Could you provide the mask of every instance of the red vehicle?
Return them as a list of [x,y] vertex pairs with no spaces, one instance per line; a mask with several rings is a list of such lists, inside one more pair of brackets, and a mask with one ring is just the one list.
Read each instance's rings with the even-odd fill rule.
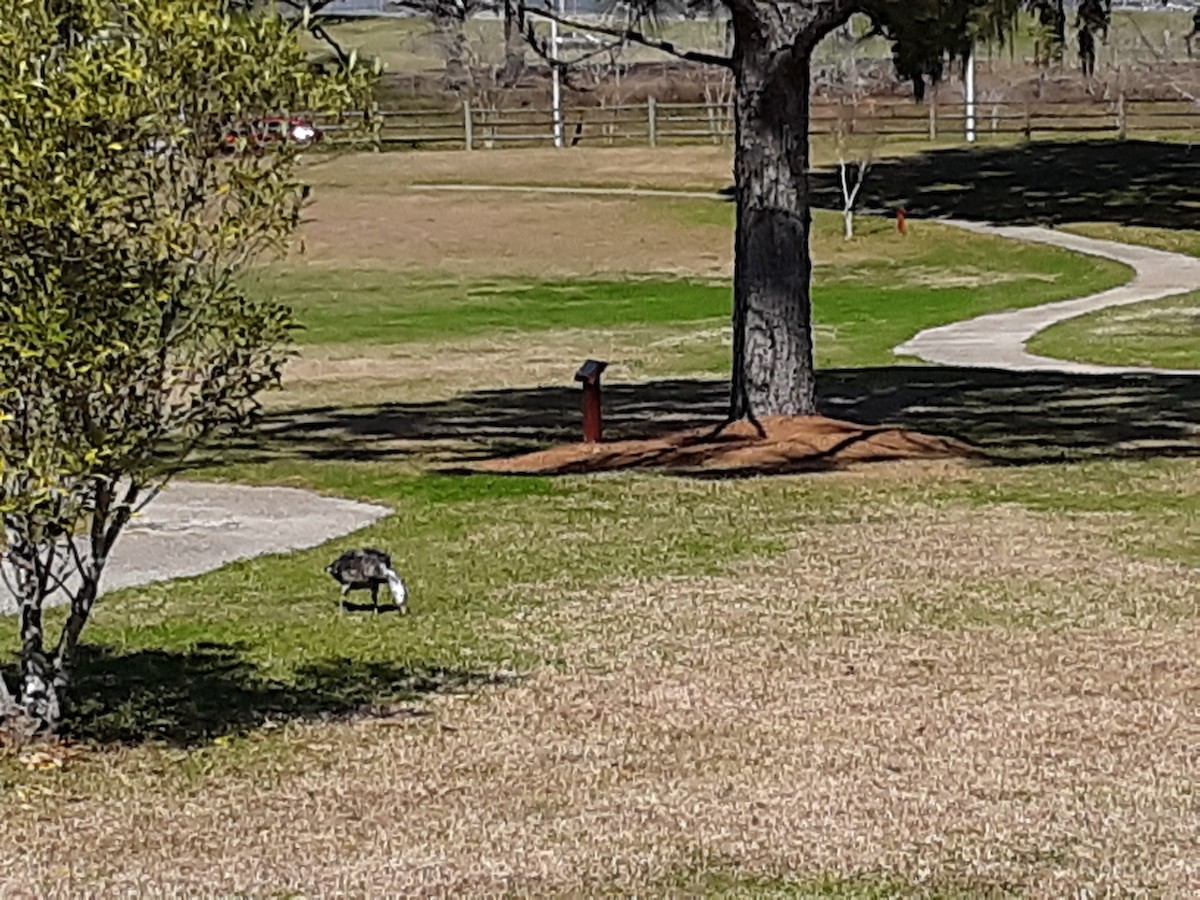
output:
[[257,120],[248,127],[232,129],[225,132],[222,139],[222,147],[225,152],[235,152],[239,140],[244,140],[248,149],[258,151],[275,142],[288,141],[304,146],[308,146],[322,139],[322,132],[312,123],[304,119],[293,117],[270,117]]

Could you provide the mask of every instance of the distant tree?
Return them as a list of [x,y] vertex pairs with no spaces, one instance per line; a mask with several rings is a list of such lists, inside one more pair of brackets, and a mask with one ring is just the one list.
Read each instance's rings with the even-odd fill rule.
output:
[[390,0],[390,6],[429,18],[432,25],[434,38],[444,57],[446,68],[446,77],[451,86],[460,89],[473,87],[474,75],[466,27],[467,21],[474,15],[483,11],[495,11],[497,6],[489,0]]
[[[100,579],[118,536],[138,509],[157,493],[192,448],[253,420],[261,392],[277,382],[293,322],[285,305],[243,292],[237,276],[258,256],[284,247],[298,221],[304,192],[295,170],[298,149],[290,143],[250,146],[257,118],[291,112],[360,109],[370,102],[370,76],[352,61],[332,77],[314,74],[293,26],[272,12],[246,13],[221,0],[5,0],[0,16],[0,118],[6,125],[0,149],[0,536],[4,578],[19,607],[20,671],[12,685],[0,677],[0,728],[23,735],[55,730],[63,715],[76,649],[97,597]],[[70,604],[60,632],[48,633],[43,609],[56,592]],[[241,132],[235,146],[222,139]]]
[[876,129],[870,128],[864,133],[857,128],[857,117],[862,106],[870,106],[869,87],[860,70],[856,51],[860,42],[849,22],[846,27],[835,31],[829,39],[835,41],[835,52],[841,63],[838,68],[825,70],[823,79],[818,77],[816,87],[836,92],[838,99],[830,135],[837,160],[843,219],[843,236],[846,241],[854,238],[855,213],[862,187],[876,158],[883,137]]

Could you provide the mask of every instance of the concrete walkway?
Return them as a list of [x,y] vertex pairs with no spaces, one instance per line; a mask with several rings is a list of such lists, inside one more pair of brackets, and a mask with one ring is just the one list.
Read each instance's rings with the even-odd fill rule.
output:
[[941,365],[1092,374],[1137,373],[1200,375],[1200,370],[1179,370],[1097,365],[1038,356],[1025,350],[1027,341],[1050,325],[1098,310],[1200,290],[1200,259],[1174,253],[1086,237],[1039,227],[997,226],[954,220],[937,220],[970,231],[1056,246],[1069,250],[1119,261],[1135,269],[1135,277],[1124,285],[1094,295],[1027,308],[983,315],[969,320],[927,329],[895,348],[896,355],[912,356]]
[[[148,505],[142,515],[132,520],[116,544],[101,583],[102,592],[176,578],[202,574],[232,562],[272,553],[282,553],[309,548],[372,524],[392,512],[390,508],[319,495],[299,489],[182,481],[174,482]],[[15,600],[4,584],[0,582],[0,615],[16,612]],[[60,591],[48,598],[49,606],[66,602],[67,596]],[[331,598],[336,585],[330,580]]]

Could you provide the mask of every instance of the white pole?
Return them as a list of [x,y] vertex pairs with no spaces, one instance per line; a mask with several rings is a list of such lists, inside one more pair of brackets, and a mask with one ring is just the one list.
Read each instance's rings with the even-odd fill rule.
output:
[[975,55],[973,44],[968,52],[965,64],[965,96],[966,104],[965,115],[966,141],[970,143],[975,142],[976,136],[975,107]]
[[[552,64],[552,88],[553,126],[554,144],[556,148],[562,148],[564,144],[564,136],[562,106],[560,74],[559,67]],[[555,61],[559,60],[559,30],[557,21],[551,20],[550,24],[551,32],[550,46],[551,52],[551,59]],[[561,14],[561,0],[555,0],[555,12]]]

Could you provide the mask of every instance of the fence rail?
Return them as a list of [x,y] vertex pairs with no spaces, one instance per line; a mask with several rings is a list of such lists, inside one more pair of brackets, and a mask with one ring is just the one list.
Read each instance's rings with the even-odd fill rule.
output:
[[[1071,102],[976,101],[974,132],[977,141],[1014,134],[1022,137],[1111,134],[1118,137],[1134,133],[1177,134],[1200,132],[1200,104],[1184,101],[1134,100],[1118,97],[1109,101]],[[728,103],[663,103],[652,100],[646,103],[566,108],[561,117],[565,145],[662,145],[703,142],[724,143],[734,136],[732,106]],[[390,111],[380,113],[380,141],[384,146],[478,150],[528,144],[553,144],[556,135],[553,111],[533,108],[509,109],[463,103],[458,109],[421,111]],[[922,106],[910,101],[866,101],[857,105],[815,104],[811,116],[811,134],[851,137],[934,139],[965,135],[969,119],[961,103]],[[347,122],[322,121],[317,121],[334,143],[350,126]]]

